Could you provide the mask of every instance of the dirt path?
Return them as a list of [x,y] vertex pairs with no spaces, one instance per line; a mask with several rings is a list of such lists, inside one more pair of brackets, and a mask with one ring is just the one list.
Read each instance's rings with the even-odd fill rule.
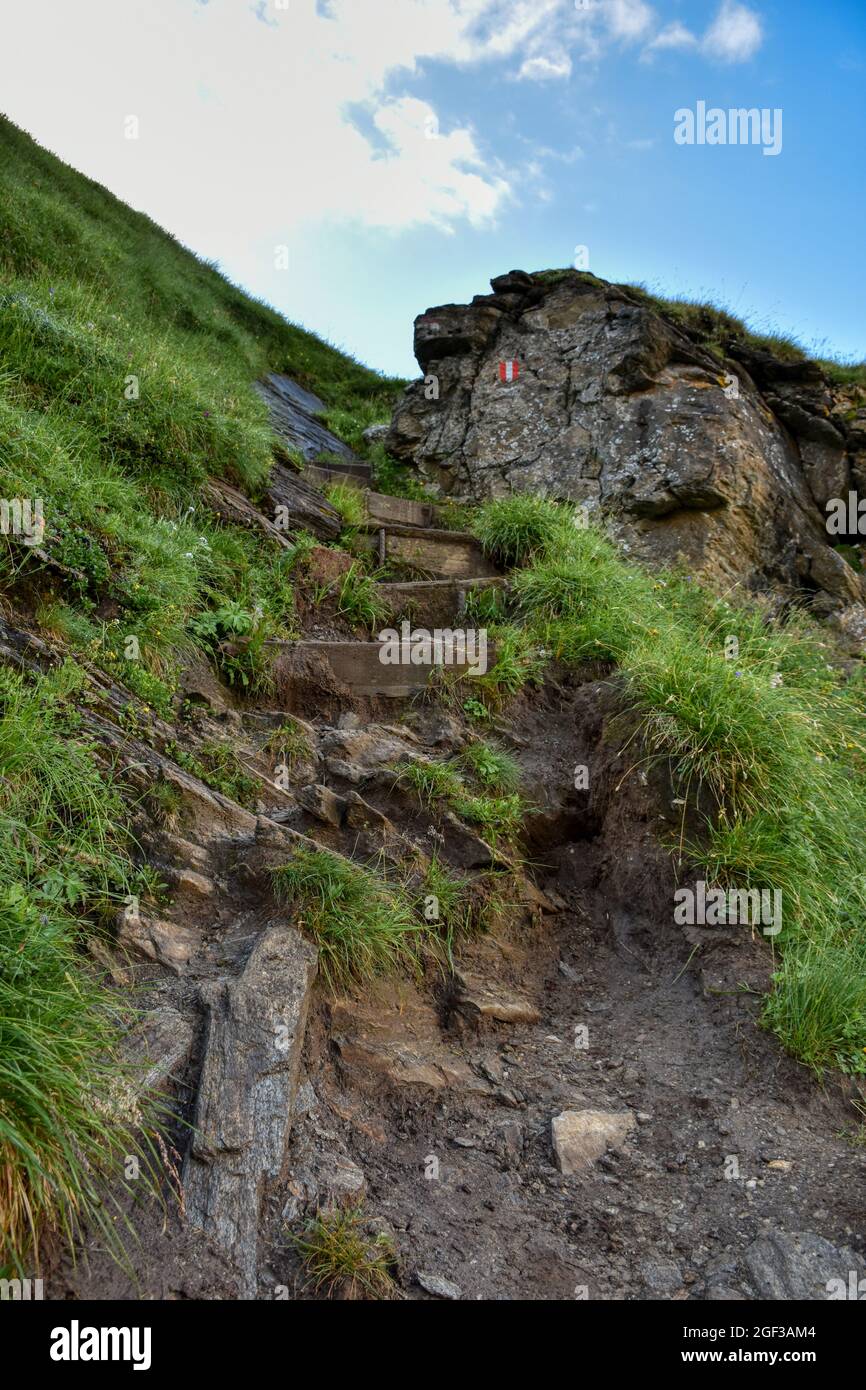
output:
[[[620,776],[626,765],[604,746],[610,690],[591,684],[520,714],[524,765],[535,785],[539,832],[549,842],[534,852],[538,882],[562,909],[506,943],[511,973],[540,1013],[534,1024],[484,1022],[475,1027],[436,985],[438,1037],[431,1043],[405,995],[380,998],[375,1021],[388,1041],[383,1074],[352,1046],[351,1007],[322,1004],[305,1056],[318,1106],[301,1124],[337,1126],[343,1150],[365,1175],[368,1209],[390,1226],[402,1257],[402,1282],[408,1297],[424,1296],[417,1273],[447,1278],[468,1298],[740,1298],[789,1296],[851,1258],[786,1238],[808,1231],[837,1246],[853,1248],[863,1274],[862,1212],[866,1151],[849,1140],[859,1117],[836,1082],[823,1089],[759,1027],[760,995],[772,968],[766,946],[741,933],[706,930],[698,946],[672,919],[672,868],[657,839],[660,785]],[[636,1125],[625,1143],[578,1176],[562,1176],[551,1145],[551,1120],[563,1110],[630,1112]],[[434,1089],[407,1081],[393,1053],[433,1054],[470,1074]],[[563,789],[575,762],[595,767],[596,785],[587,805]],[[481,951],[474,959],[491,990],[503,988],[496,957]],[[275,1271],[289,1282],[297,1272],[292,1259],[275,1253]]]

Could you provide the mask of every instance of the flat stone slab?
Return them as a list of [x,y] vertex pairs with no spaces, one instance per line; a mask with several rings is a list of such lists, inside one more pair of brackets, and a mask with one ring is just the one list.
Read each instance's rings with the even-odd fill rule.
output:
[[312,986],[317,970],[317,950],[286,921],[271,921],[257,940],[239,977],[214,983],[203,991],[208,1012],[204,1060],[197,1098],[193,1139],[184,1170],[185,1205],[190,1224],[201,1229],[224,1251],[239,1272],[242,1298],[255,1298],[257,1292],[258,1232],[261,1205],[267,1185],[284,1175],[295,1099],[300,1081],[301,1053]]
[[610,1147],[619,1148],[636,1122],[632,1112],[607,1112],[591,1110],[563,1111],[552,1120],[552,1140],[557,1163],[564,1176],[587,1171]]
[[355,453],[341,440],[324,426],[317,416],[326,409],[324,402],[283,374],[272,373],[263,381],[255,383],[255,389],[268,405],[272,427],[285,446],[300,453],[308,463],[322,452],[333,453],[348,462],[356,461]]

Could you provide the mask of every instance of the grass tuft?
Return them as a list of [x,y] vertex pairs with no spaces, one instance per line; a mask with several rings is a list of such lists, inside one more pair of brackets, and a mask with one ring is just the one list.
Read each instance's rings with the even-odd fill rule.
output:
[[350,1299],[387,1299],[394,1296],[397,1288],[391,1272],[396,1259],[391,1241],[382,1233],[372,1237],[365,1231],[363,1211],[358,1207],[319,1211],[300,1236],[294,1237],[294,1242],[308,1272],[313,1289],[331,1296],[337,1293]]
[[486,503],[476,513],[472,523],[473,532],[480,542],[485,553],[492,561],[505,567],[522,566],[549,553],[555,545],[563,527],[563,509],[552,502],[524,493],[519,493]]
[[119,1039],[134,1015],[121,1001],[107,994],[80,961],[77,947],[90,915],[105,916],[129,894],[140,892],[131,860],[125,810],[118,792],[102,775],[85,740],[75,738],[76,716],[63,697],[77,684],[60,673],[31,685],[21,676],[0,667],[0,1046],[0,1269],[22,1270],[44,1232],[54,1229],[70,1240],[92,1222],[116,1250],[119,1238],[103,1187],[107,1177],[122,1179],[124,1155],[141,1151],[136,1131],[146,1116],[124,1103],[130,1077],[118,1054]]
[[318,943],[320,969],[327,983],[334,989],[347,988],[398,968],[416,968],[422,930],[402,894],[372,872],[323,850],[300,850],[289,863],[274,872],[275,889],[281,900],[298,906],[304,912],[301,924]]

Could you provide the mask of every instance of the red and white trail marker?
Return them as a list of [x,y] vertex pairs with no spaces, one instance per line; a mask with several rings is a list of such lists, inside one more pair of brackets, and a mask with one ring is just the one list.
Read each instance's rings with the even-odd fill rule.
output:
[[508,360],[499,362],[499,376],[501,381],[506,383],[516,381],[519,374],[519,362],[516,360]]

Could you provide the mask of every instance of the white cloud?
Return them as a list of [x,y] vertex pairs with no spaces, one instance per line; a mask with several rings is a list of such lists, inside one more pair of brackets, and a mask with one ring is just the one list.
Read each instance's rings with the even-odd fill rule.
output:
[[629,41],[637,41],[643,37],[654,21],[656,12],[643,0],[604,0],[603,15],[610,33],[614,38]]
[[524,60],[518,74],[518,78],[539,81],[543,81],[567,79],[572,73],[572,64],[569,55],[563,51],[557,54],[546,55],[542,54]]
[[648,46],[648,51],[694,48],[699,44],[695,35],[679,21],[674,21],[663,28],[652,40]]
[[763,29],[759,18],[756,13],[736,0],[725,0],[717,16],[706,33],[702,42],[702,49],[708,56],[724,62],[739,62],[749,60],[761,45],[763,38]]
[[[510,180],[466,125],[431,140],[424,137],[432,107],[396,94],[426,58],[466,65],[519,55],[561,0],[329,0],[293,0],[283,9],[270,0],[250,4],[159,0],[132,6],[101,0],[74,7],[65,0],[4,0],[0,13],[0,87],[5,111],[49,147],[206,253],[230,260],[232,245],[248,247],[255,232],[283,241],[300,224],[327,218],[398,230],[426,223],[444,230],[464,221],[476,226],[496,218],[510,197]],[[138,115],[141,133],[138,142],[123,139],[123,120],[128,113]],[[39,64],[20,63],[21,52],[39,53]]]
[[[484,63],[507,65],[511,76],[549,86],[569,80],[574,58],[598,60],[612,44],[650,44],[654,50],[686,45],[691,38],[684,26],[672,23],[652,37],[659,20],[647,0],[595,0],[585,9],[568,0],[292,0],[284,7],[273,0],[157,0],[138,5],[99,0],[76,6],[65,0],[2,0],[0,7],[0,85],[5,112],[50,148],[162,223],[189,245],[230,265],[249,264],[253,248],[290,240],[295,229],[328,222],[399,231],[425,225],[444,231],[496,222],[528,175],[516,160],[511,170],[497,161],[479,133],[465,121],[449,129],[445,114],[412,94],[414,77],[433,62],[469,70]],[[725,0],[701,45],[708,56],[730,62],[752,55],[761,40],[760,20],[743,3]],[[140,119],[140,140],[125,140],[122,123],[132,113]],[[23,63],[20,54],[38,54],[38,61]],[[491,109],[491,134],[499,116]]]

